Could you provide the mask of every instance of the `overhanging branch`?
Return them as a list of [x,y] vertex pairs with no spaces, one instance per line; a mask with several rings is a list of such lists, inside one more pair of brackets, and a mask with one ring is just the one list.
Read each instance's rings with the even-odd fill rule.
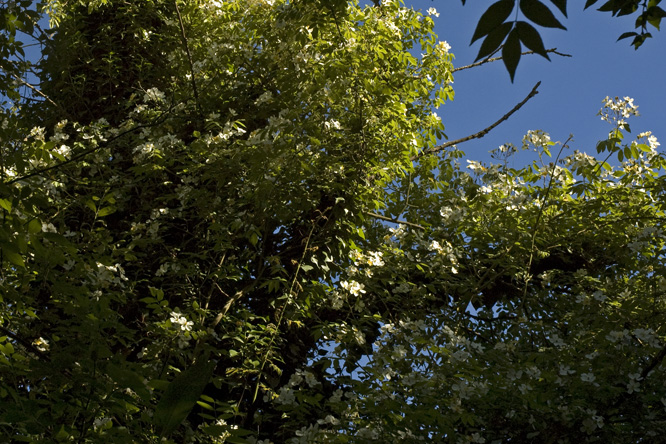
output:
[[[489,63],[497,61],[502,60],[502,57],[494,57],[492,58],[485,59],[479,62],[474,63],[453,69],[452,72],[455,72],[463,70],[469,69]],[[548,53],[552,53],[564,57],[573,57],[569,54],[557,52],[557,48],[552,48],[545,51]],[[534,50],[521,53],[521,55],[528,55],[535,54]]]
[[538,81],[529,94],[519,103],[516,106],[494,123],[486,128],[476,133],[457,140],[447,142],[441,145],[425,150],[418,154],[410,158],[411,161],[415,161],[426,155],[440,151],[454,145],[459,144],[474,139],[482,138],[493,129],[506,120],[528,102],[533,97],[538,93],[538,88],[542,82]]
[[367,212],[364,214],[366,214],[374,218],[394,223],[396,224],[400,224],[409,226],[423,230],[426,228],[418,224],[413,223],[406,221],[395,219],[372,212]]

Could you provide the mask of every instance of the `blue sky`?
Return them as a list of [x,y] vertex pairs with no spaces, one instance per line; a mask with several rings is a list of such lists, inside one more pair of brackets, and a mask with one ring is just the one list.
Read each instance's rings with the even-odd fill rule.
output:
[[[661,149],[666,149],[666,29],[661,32],[654,30],[652,38],[636,51],[627,40],[615,42],[621,33],[634,30],[634,18],[614,18],[609,14],[590,9],[583,11],[583,2],[569,1],[568,19],[556,14],[568,31],[539,28],[546,48],[556,47],[558,51],[573,55],[570,59],[551,55],[551,62],[537,55],[522,56],[513,85],[501,61],[456,73],[454,85],[456,98],[438,111],[444,122],[449,139],[453,140],[478,132],[497,120],[524,98],[538,81],[542,82],[539,94],[508,120],[483,138],[458,145],[471,159],[488,159],[487,152],[506,142],[520,146],[523,134],[532,129],[542,129],[550,134],[553,141],[564,141],[573,132],[572,148],[596,155],[596,142],[608,134],[610,126],[596,115],[605,96],[633,96],[641,115],[629,120],[633,135],[649,130],[660,139]],[[454,66],[473,64],[481,41],[469,46],[477,22],[492,1],[468,1],[464,8],[459,0],[405,0],[406,5],[425,11],[434,6],[441,16],[433,17],[440,40],[447,40],[455,57]]]

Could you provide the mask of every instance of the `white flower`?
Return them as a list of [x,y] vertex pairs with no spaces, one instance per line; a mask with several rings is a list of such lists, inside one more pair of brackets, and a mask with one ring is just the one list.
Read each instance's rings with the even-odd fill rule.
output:
[[634,379],[632,379],[627,385],[627,393],[631,394],[635,392],[638,392],[640,387],[640,382]]
[[103,417],[105,418],[98,418],[94,420],[93,424],[93,428],[96,430],[111,421],[111,418],[107,417]]
[[429,16],[433,16],[434,15],[435,17],[439,17],[440,15],[434,7],[430,7],[427,12]]
[[152,101],[157,102],[163,102],[165,98],[165,94],[158,89],[156,88],[151,88],[146,91],[146,92],[144,96],[144,102],[148,102]]
[[287,387],[280,388],[278,396],[275,400],[276,403],[283,405],[297,405],[298,403],[295,396],[294,392],[291,388]]
[[564,365],[560,365],[559,371],[559,375],[565,376],[570,374],[574,374],[576,372],[573,370],[568,366]]
[[308,371],[305,371],[304,374],[305,381],[308,385],[310,387],[314,387],[320,384],[320,383],[316,378],[314,374]]
[[592,373],[585,373],[581,374],[581,380],[585,382],[594,382],[596,378],[594,374]]
[[49,223],[43,223],[42,226],[42,231],[45,232],[57,233],[57,230],[53,224]]
[[175,312],[171,312],[171,316],[170,320],[174,325],[178,325],[182,331],[190,331],[192,330],[193,322],[188,320],[179,313]]
[[448,53],[450,51],[451,47],[448,43],[447,41],[440,41],[437,46],[437,49],[442,52],[444,53]]
[[340,284],[345,290],[349,291],[352,295],[356,296],[360,296],[360,294],[365,293],[367,292],[364,290],[364,285],[359,283],[355,281],[341,281]]
[[272,100],[273,95],[271,91],[265,91],[255,102],[256,105],[260,105],[268,102]]
[[43,338],[44,337],[39,337],[39,338],[33,341],[32,344],[36,348],[40,351],[43,352],[48,351],[50,347],[49,341]]

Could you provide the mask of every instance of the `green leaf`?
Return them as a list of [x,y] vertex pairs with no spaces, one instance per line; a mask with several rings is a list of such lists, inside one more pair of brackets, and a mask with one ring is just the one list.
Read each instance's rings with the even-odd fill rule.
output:
[[504,23],[493,31],[485,38],[477,55],[476,60],[481,59],[495,52],[500,46],[513,27],[513,23]]
[[619,38],[616,40],[618,41],[631,37],[639,35],[637,32],[626,32],[622,34],[621,34]]
[[0,206],[8,212],[12,212],[11,211],[12,206],[10,201],[5,199],[0,199]]
[[586,9],[595,4],[599,0],[587,0],[585,4],[584,9]]
[[217,362],[199,358],[194,364],[180,374],[169,384],[155,409],[153,420],[160,437],[165,437],[171,434],[185,419],[198,400],[201,394],[211,377]]
[[32,219],[28,224],[28,232],[32,234],[35,234],[41,232],[42,228],[42,224],[36,219]]
[[471,44],[477,40],[489,34],[500,26],[510,15],[514,7],[514,0],[500,0],[489,7],[480,18],[472,38]]
[[547,6],[537,0],[520,0],[520,9],[526,18],[540,26],[554,28],[566,29],[555,17]]
[[517,32],[521,42],[528,48],[538,54],[549,60],[550,60],[542,41],[541,36],[535,28],[526,22],[520,21],[516,23],[516,32]]
[[510,75],[512,83],[514,80],[515,74],[521,55],[521,48],[520,41],[517,30],[514,29],[507,38],[502,51],[502,55],[503,61]]
[[144,377],[132,371],[121,367],[112,363],[109,363],[106,368],[106,372],[112,380],[116,382],[121,388],[129,388],[135,392],[142,400],[147,401],[151,400],[151,394],[144,383]]
[[15,244],[8,243],[4,243],[2,246],[1,252],[4,258],[12,264],[20,267],[25,269],[25,263],[23,258]]
[[115,212],[116,210],[116,208],[112,206],[109,206],[101,208],[97,214],[97,217],[104,217]]

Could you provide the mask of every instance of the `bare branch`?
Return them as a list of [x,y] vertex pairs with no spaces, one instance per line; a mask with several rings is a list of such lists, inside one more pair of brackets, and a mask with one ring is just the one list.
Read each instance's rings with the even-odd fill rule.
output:
[[22,84],[30,89],[36,94],[40,96],[60,110],[65,111],[62,107],[41,91],[34,86],[15,74],[11,74],[14,78]]
[[[468,65],[452,69],[452,72],[455,72],[472,68],[503,59],[500,57],[493,57],[495,58],[490,58]],[[548,53],[552,53],[564,57],[573,57],[569,54],[557,52],[557,48],[552,48],[545,51]],[[535,54],[534,50],[521,53],[521,55],[528,55]]]
[[538,93],[538,88],[542,82],[538,81],[535,85],[530,93],[519,103],[512,109],[497,121],[488,127],[472,135],[452,141],[447,142],[441,145],[425,150],[418,154],[410,158],[411,162],[417,160],[425,155],[437,152],[454,145],[459,144],[474,139],[482,138],[493,129],[506,120],[523,106],[533,97]]

